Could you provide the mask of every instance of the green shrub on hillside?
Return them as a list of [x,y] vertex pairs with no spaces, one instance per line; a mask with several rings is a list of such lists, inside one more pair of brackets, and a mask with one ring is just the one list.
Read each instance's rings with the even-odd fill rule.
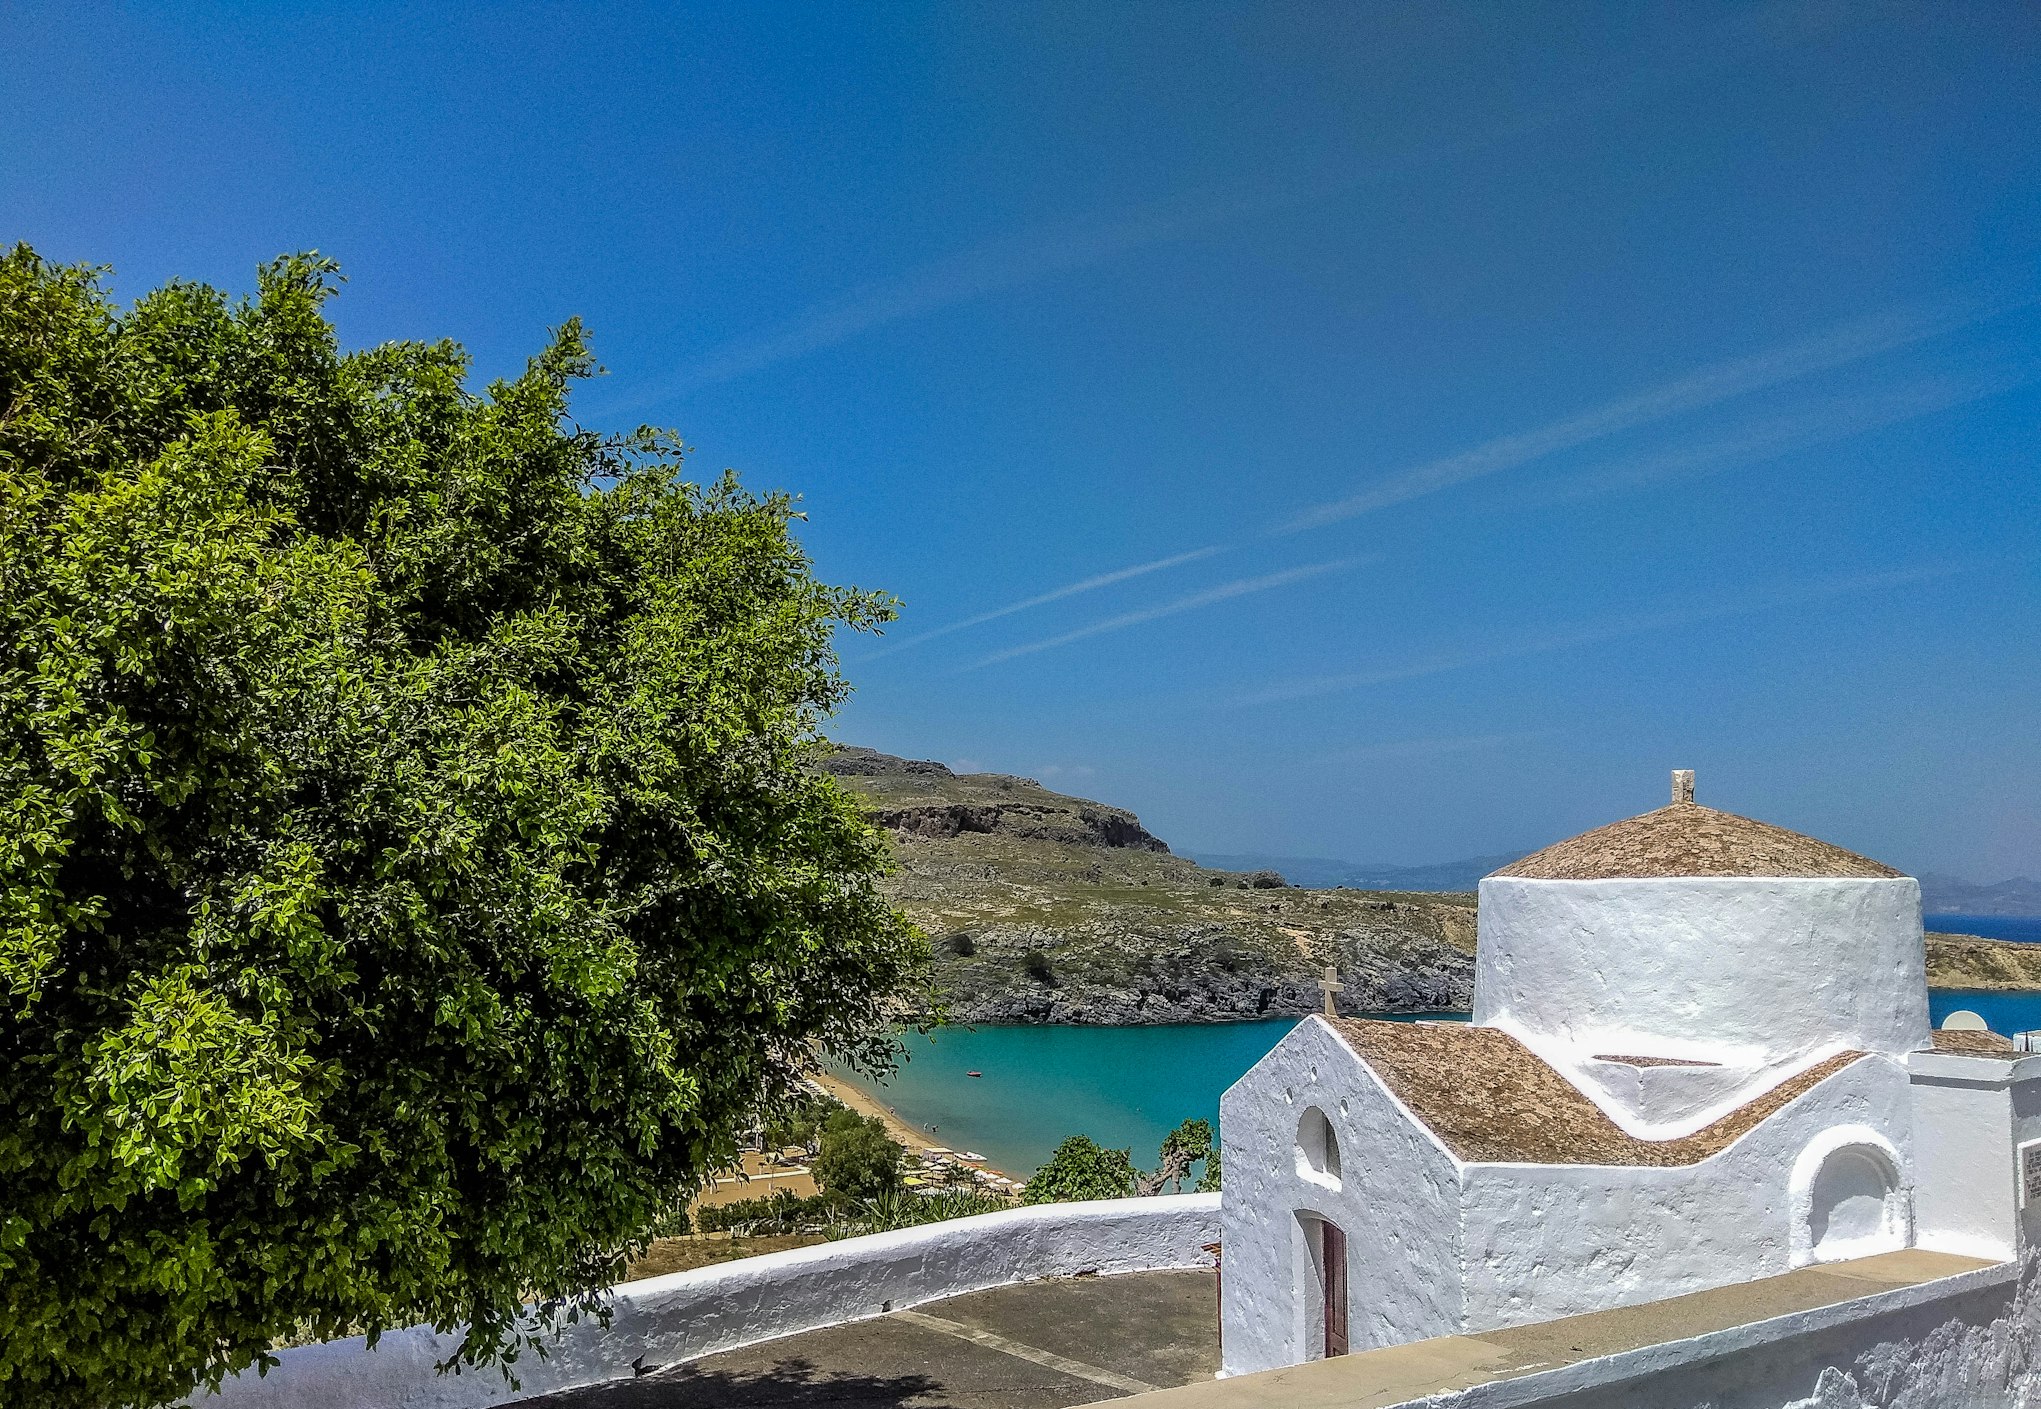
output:
[[1193,1167],[1203,1161],[1207,1168],[1195,1187],[1196,1192],[1216,1192],[1219,1188],[1219,1159],[1209,1121],[1189,1118],[1166,1136],[1160,1146],[1157,1170],[1146,1175],[1133,1164],[1130,1150],[1102,1148],[1086,1136],[1074,1136],[1061,1143],[1050,1160],[1026,1183],[1023,1199],[1030,1203],[1156,1195],[1167,1187],[1178,1193]]

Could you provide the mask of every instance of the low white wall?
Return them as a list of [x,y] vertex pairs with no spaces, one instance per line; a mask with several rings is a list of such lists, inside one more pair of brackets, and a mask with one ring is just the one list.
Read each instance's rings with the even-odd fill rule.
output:
[[461,1335],[416,1327],[385,1334],[373,1351],[359,1337],[285,1351],[267,1378],[245,1373],[192,1403],[207,1409],[470,1409],[635,1375],[634,1365],[668,1365],[802,1331],[867,1318],[949,1296],[1028,1280],[1085,1273],[1108,1274],[1211,1265],[1203,1246],[1219,1240],[1219,1194],[1196,1194],[1027,1207],[856,1238],[635,1282],[613,1288],[611,1324],[606,1330],[588,1319],[565,1329],[542,1361],[527,1353],[515,1366],[522,1387],[513,1391],[496,1368],[439,1376],[433,1368],[455,1352]]
[[1920,1051],[1910,1055],[1918,1175],[1917,1240],[1921,1247],[1998,1260],[2014,1257],[2022,1244],[2041,1237],[2041,1207],[2018,1196],[2019,1145],[2041,1137],[2041,1057],[1996,1058]]
[[1821,1409],[1997,1409],[2041,1403],[2041,1371],[2036,1355],[2037,1302],[2034,1258],[2003,1265],[1856,1300],[1409,1402],[1427,1409]]

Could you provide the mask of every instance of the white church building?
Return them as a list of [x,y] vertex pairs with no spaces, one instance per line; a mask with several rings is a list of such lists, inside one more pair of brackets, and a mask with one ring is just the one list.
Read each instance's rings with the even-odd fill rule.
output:
[[1222,1354],[1228,1376],[1368,1349],[1640,1303],[1835,1261],[1916,1246],[2001,1261],[2016,1256],[2024,1240],[2014,1146],[2038,1113],[2016,1111],[2007,1087],[1966,1081],[1959,1051],[2015,1055],[2004,1036],[1930,1031],[1918,882],[1882,864],[1787,830],[1695,804],[1683,771],[1670,806],[1557,843],[1481,881],[1473,1022],[1393,1022],[1314,1017],[1300,1024],[1223,1097]]

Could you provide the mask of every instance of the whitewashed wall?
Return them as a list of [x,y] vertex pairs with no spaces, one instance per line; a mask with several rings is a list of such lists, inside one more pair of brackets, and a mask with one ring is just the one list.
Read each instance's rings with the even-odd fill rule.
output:
[[[1221,1099],[1225,1178],[1222,1344],[1226,1374],[1240,1374],[1310,1359],[1322,1351],[1322,1303],[1297,1215],[1302,1211],[1331,1219],[1348,1233],[1350,1348],[1358,1350],[1451,1333],[1460,1323],[1458,1175],[1454,1160],[1365,1069],[1324,1022],[1313,1018],[1299,1025]],[[1325,1112],[1341,1148],[1343,1175],[1337,1188],[1300,1171],[1295,1151],[1299,1121],[1313,1107]]]
[[[1691,1166],[1462,1164],[1421,1124],[1324,1022],[1311,1018],[1298,1026],[1224,1096],[1221,1106],[1227,1188],[1224,1212],[1223,1353],[1228,1376],[1297,1363],[1320,1354],[1320,1296],[1298,1215],[1327,1217],[1348,1233],[1350,1337],[1354,1351],[1634,1304],[1779,1273],[1809,1262],[1910,1246],[1914,1111],[1907,1067],[1886,1057],[1869,1057],[1833,1074],[1721,1153]],[[1815,1187],[1829,1153],[1863,1149],[1892,1172],[1882,1227],[1846,1246],[1819,1246],[1813,1225],[1834,1212]],[[1337,1188],[1299,1166],[1298,1123],[1314,1107],[1328,1117],[1343,1153]]]
[[1996,1059],[1927,1052],[1911,1055],[1918,1172],[1917,1234],[1920,1246],[1960,1254],[1998,1259],[2011,1258],[2022,1244],[2041,1235],[2041,1201],[2020,1208],[2016,1154],[2019,1144],[2041,1138],[2041,1057]]
[[[1299,1362],[1322,1351],[1322,1306],[1297,1216],[1304,1211],[1330,1219],[1348,1233],[1350,1342],[1353,1351],[1452,1333],[1460,1324],[1458,1174],[1454,1160],[1360,1064],[1351,1050],[1319,1019],[1301,1023],[1221,1099],[1225,1179],[1222,1344],[1226,1374],[1233,1375]],[[1326,1113],[1341,1147],[1342,1177],[1336,1188],[1299,1170],[1295,1149],[1299,1122],[1313,1106]]]
[[1509,1029],[1557,1065],[1573,1055],[1669,1055],[1763,1067],[1842,1047],[1898,1055],[1927,1044],[1929,1030],[1918,886],[1912,879],[1675,878],[1574,881],[1492,878],[1481,881],[1474,1022]]
[[1796,1199],[1795,1172],[1805,1152],[1839,1130],[1855,1129],[1845,1144],[1874,1146],[1896,1166],[1898,1203],[1905,1204],[1912,1140],[1907,1072],[1896,1062],[1872,1057],[1838,1071],[1727,1149],[1698,1164],[1661,1168],[1635,1166],[1476,1164],[1464,1168],[1464,1330],[1477,1331],[1634,1304],[1781,1273],[1808,1262],[1894,1250],[1909,1244],[1903,1218],[1880,1245],[1816,1251],[1807,1235],[1807,1189]]
[[266,1379],[248,1373],[227,1383],[219,1396],[192,1401],[201,1409],[470,1409],[573,1387],[634,1377],[634,1365],[667,1365],[789,1334],[871,1317],[948,1296],[1047,1277],[1210,1266],[1204,1246],[1219,1239],[1219,1196],[1194,1194],[1028,1207],[851,1239],[621,1285],[613,1290],[611,1324],[606,1330],[588,1320],[566,1329],[543,1362],[528,1355],[516,1366],[522,1389],[513,1391],[496,1369],[438,1376],[433,1367],[453,1355],[461,1337],[417,1327],[384,1335],[372,1351],[358,1338],[285,1351]]

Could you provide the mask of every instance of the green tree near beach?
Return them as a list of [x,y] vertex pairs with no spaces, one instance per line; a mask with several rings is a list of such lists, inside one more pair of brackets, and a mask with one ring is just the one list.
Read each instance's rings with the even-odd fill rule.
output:
[[466,354],[450,341],[342,351],[324,310],[338,275],[315,256],[268,265],[248,300],[176,283],[118,309],[95,270],[52,266],[20,246],[0,257],[0,1281],[0,1402],[23,1408],[160,1404],[257,1361],[279,1336],[466,1324],[465,1362],[509,1357],[546,1316],[588,1309],[647,1231],[735,1155],[734,1134],[771,1114],[814,1054],[881,1065],[889,1046],[881,1003],[913,976],[925,946],[877,891],[887,849],[853,801],[805,763],[845,689],[832,632],[886,621],[885,599],[818,583],[793,536],[787,498],[683,479],[680,442],[662,432],[602,437],[571,420],[569,389],[594,369],[579,326],[569,322],[516,378],[470,391]]
[[1184,1180],[1194,1165],[1214,1158],[1213,1133],[1210,1123],[1202,1119],[1188,1119],[1165,1137],[1161,1145],[1157,1170],[1140,1180],[1139,1191],[1144,1194],[1158,1194],[1166,1184],[1173,1186],[1173,1192],[1181,1192]]
[[1045,1165],[1026,1181],[1022,1199],[1026,1204],[1132,1197],[1139,1174],[1127,1149],[1102,1148],[1087,1136],[1075,1135],[1062,1142]]
[[820,1133],[819,1152],[810,1165],[816,1182],[825,1193],[848,1201],[863,1202],[900,1191],[903,1148],[889,1135],[882,1120],[841,1107],[830,1113]]
[[1207,1172],[1196,1188],[1202,1193],[1218,1190],[1218,1161],[1210,1123],[1202,1119],[1186,1120],[1162,1140],[1156,1171],[1144,1174],[1132,1161],[1131,1150],[1102,1147],[1082,1134],[1068,1138],[1026,1184],[1022,1200],[1028,1204],[1155,1195],[1170,1187],[1178,1193],[1195,1164],[1207,1162]]

